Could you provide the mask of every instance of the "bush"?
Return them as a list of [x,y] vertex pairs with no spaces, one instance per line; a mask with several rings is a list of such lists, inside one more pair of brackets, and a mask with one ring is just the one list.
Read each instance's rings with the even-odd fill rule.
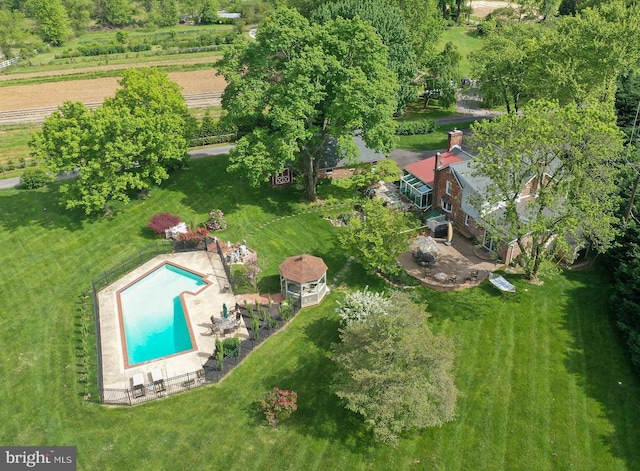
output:
[[183,242],[184,246],[194,248],[198,246],[204,239],[207,233],[207,229],[200,227],[194,230],[189,229],[188,233],[181,233],[175,238],[179,242]]
[[232,354],[235,356],[239,356],[240,339],[237,335],[233,337],[224,339],[221,344],[221,347],[223,351],[223,356],[226,357]]
[[130,44],[128,48],[130,52],[138,52],[151,50],[151,45],[147,43],[132,43],[134,44]]
[[209,219],[205,222],[205,226],[207,230],[212,231],[216,231],[223,230],[227,228],[227,224],[226,220],[222,211],[218,209],[213,209],[209,214]]
[[105,44],[95,43],[91,43],[83,45],[78,48],[82,55],[86,56],[109,55],[107,54],[124,53],[125,51],[125,47],[123,44],[119,44],[115,42]]
[[283,390],[277,387],[272,388],[274,389],[258,400],[261,411],[264,413],[269,425],[276,428],[280,420],[288,416],[297,409],[297,393],[289,390]]
[[396,131],[396,135],[411,135],[426,134],[434,132],[436,128],[435,120],[431,119],[424,119],[426,120],[414,121],[402,121],[397,123]]
[[53,180],[53,176],[42,168],[36,167],[32,167],[26,169],[23,173],[20,179],[21,186],[27,189],[35,189],[40,188],[46,185]]
[[157,235],[164,235],[166,230],[177,225],[180,221],[181,217],[173,215],[169,213],[159,213],[161,214],[154,215],[151,220],[147,227],[154,231]]

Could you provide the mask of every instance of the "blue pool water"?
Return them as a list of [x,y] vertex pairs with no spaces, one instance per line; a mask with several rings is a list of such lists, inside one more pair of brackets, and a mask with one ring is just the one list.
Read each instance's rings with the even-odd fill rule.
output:
[[201,276],[169,264],[164,264],[119,293],[127,348],[128,362],[131,365],[167,356],[193,348],[185,315],[179,295],[186,291],[196,292],[206,284]]

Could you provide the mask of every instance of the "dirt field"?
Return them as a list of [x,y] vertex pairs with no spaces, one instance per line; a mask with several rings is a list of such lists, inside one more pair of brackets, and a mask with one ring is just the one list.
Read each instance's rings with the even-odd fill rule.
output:
[[[0,112],[39,109],[46,109],[59,106],[66,100],[81,101],[88,104],[101,103],[106,97],[113,96],[118,86],[116,77],[98,79],[78,80],[31,85],[23,85],[0,88]],[[214,70],[200,70],[188,72],[175,72],[169,74],[170,78],[178,83],[183,89],[184,95],[191,95],[205,93],[220,92],[224,90],[225,82],[221,77],[217,77]],[[497,8],[508,6],[512,2],[504,1],[487,1],[473,0],[472,5],[475,16],[483,17]],[[86,71],[86,69],[60,71],[59,75],[81,71]],[[113,66],[103,66],[100,68],[123,68],[114,64]],[[194,63],[204,59],[197,58],[192,61]],[[10,76],[1,76],[0,80],[5,79]],[[53,72],[46,72],[41,75],[53,74]],[[191,106],[204,106],[197,103]]]
[[[78,80],[31,85],[25,85],[10,87],[0,88],[0,111],[20,110],[58,106],[68,100],[89,103],[102,102],[106,97],[113,96],[118,86],[118,77],[83,80]],[[208,92],[219,92],[224,90],[225,83],[223,77],[217,77],[214,70],[201,70],[197,71],[169,73],[169,77],[181,86],[185,95]]]
[[492,1],[474,0],[470,3],[473,9],[473,15],[477,17],[484,18],[495,9],[510,6],[517,7],[517,4],[515,2],[503,1]]

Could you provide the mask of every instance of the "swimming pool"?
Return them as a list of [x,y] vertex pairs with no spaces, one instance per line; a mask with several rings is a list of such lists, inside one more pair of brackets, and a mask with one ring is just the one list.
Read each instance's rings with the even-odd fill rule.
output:
[[192,350],[195,345],[181,294],[187,292],[196,293],[208,285],[203,276],[170,263],[164,263],[117,292],[120,315],[121,329],[124,339],[125,367]]

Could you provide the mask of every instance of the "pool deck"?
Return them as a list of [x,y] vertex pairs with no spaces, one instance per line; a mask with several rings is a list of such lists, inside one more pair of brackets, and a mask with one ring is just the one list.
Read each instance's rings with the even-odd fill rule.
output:
[[[210,317],[221,318],[223,302],[231,310],[235,305],[235,298],[232,292],[224,290],[228,282],[224,269],[217,254],[203,251],[160,255],[125,275],[98,293],[98,299],[100,314],[101,370],[103,389],[131,389],[131,378],[138,373],[142,373],[146,384],[151,382],[150,374],[152,370],[159,369],[165,379],[200,370],[214,351],[216,336],[212,334]],[[184,293],[184,297],[187,314],[187,319],[196,341],[195,350],[138,364],[125,369],[124,344],[121,331],[116,292],[165,262],[169,262],[205,276],[211,284],[196,294]],[[242,320],[237,333],[241,339],[248,338],[248,332]]]

